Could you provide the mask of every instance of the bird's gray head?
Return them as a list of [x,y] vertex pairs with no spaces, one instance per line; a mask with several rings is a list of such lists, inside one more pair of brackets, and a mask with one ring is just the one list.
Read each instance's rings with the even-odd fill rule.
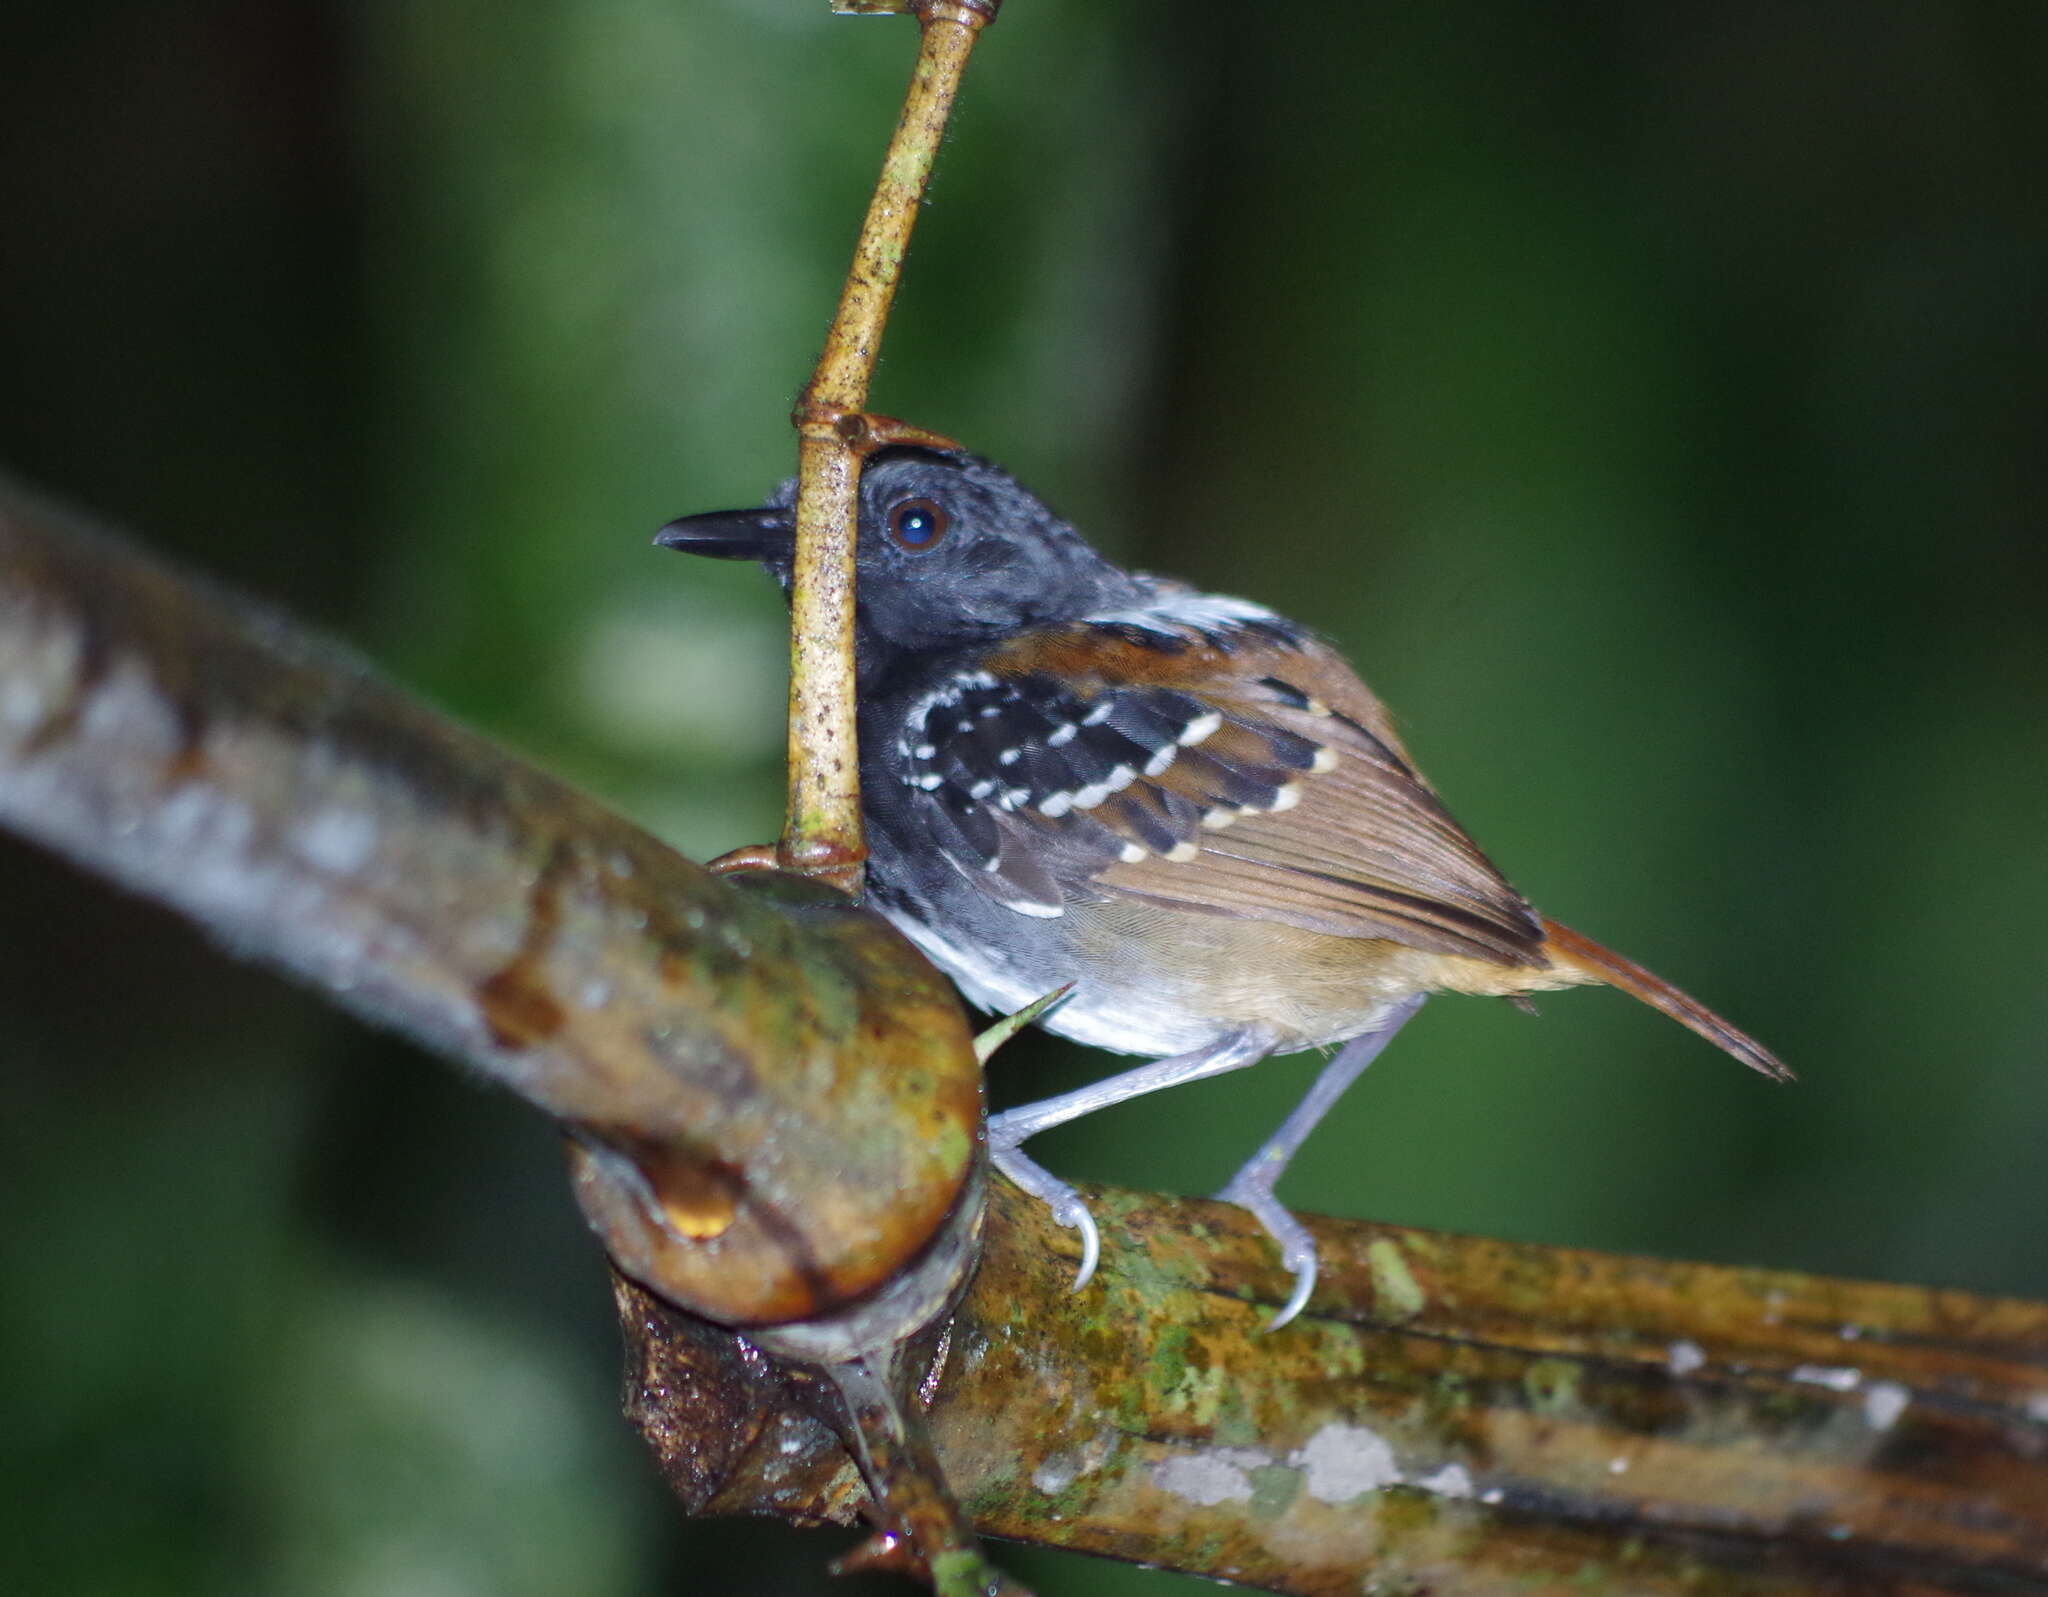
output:
[[[862,472],[857,547],[857,612],[864,660],[878,652],[939,650],[963,647],[1135,601],[1140,585],[1095,552],[1078,533],[1001,468],[972,455],[901,446],[876,453]],[[691,553],[757,560],[789,587],[794,540],[792,480],[761,509],[693,515],[670,523],[656,537],[657,544]]]

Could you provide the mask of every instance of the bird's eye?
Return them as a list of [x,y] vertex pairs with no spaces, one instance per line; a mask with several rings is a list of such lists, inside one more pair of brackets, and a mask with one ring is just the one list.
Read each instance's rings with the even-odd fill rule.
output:
[[887,525],[892,538],[902,547],[913,552],[921,552],[931,548],[943,539],[950,526],[950,518],[946,511],[932,500],[920,497],[902,501],[893,506],[888,514]]

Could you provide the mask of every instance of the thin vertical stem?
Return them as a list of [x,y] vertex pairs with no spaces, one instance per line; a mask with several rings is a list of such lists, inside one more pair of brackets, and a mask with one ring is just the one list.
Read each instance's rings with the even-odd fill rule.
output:
[[865,853],[860,813],[854,667],[854,541],[861,456],[876,438],[865,414],[869,385],[910,237],[968,57],[981,29],[994,17],[998,0],[911,0],[897,7],[917,14],[922,28],[920,52],[897,127],[888,148],[823,353],[792,417],[800,436],[792,622],[788,812],[777,859],[783,865],[857,892]]

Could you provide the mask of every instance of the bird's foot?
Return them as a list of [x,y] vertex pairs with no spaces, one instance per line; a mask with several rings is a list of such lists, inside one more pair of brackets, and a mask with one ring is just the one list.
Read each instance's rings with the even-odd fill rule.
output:
[[1269,1180],[1262,1180],[1255,1168],[1256,1159],[1214,1196],[1251,1212],[1280,1246],[1282,1262],[1294,1278],[1290,1297],[1265,1327],[1269,1332],[1287,1325],[1305,1309],[1318,1276],[1317,1246],[1305,1226],[1277,1200]]
[[989,1120],[988,1137],[991,1159],[996,1169],[1022,1190],[1046,1204],[1057,1224],[1080,1232],[1082,1258],[1071,1291],[1079,1292],[1088,1284],[1096,1270],[1100,1251],[1099,1235],[1093,1217],[1076,1191],[1020,1151],[1019,1144],[1031,1131],[1013,1125],[1005,1129],[1006,1115],[995,1115]]

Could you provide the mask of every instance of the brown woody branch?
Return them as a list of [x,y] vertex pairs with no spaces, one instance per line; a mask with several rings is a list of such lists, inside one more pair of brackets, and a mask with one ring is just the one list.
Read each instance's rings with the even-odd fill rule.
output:
[[262,608],[209,591],[0,481],[0,823],[196,920],[234,951],[287,969],[354,1013],[493,1078],[563,1124],[579,1149],[578,1192],[616,1260],[673,1300],[730,1323],[778,1322],[831,1311],[870,1292],[924,1248],[961,1198],[976,1149],[980,1079],[958,998],[896,935],[826,890],[770,873],[735,882],[710,875],[594,801],[395,691],[354,658]]
[[[1097,1284],[1071,1295],[1074,1243],[1031,1201],[1000,1185],[981,1271],[935,1359],[929,1422],[946,1475],[979,1530],[1312,1597],[1363,1592],[1758,1597],[2048,1591],[2048,1306],[1952,1291],[1614,1256],[1351,1222],[1314,1221],[1323,1271],[1309,1313],[1277,1334],[1261,1329],[1290,1286],[1257,1224],[1228,1205],[1109,1190],[1089,1193],[1105,1242]],[[735,1339],[667,1313],[628,1287],[629,1406],[692,1510],[848,1520],[860,1511],[860,1485],[834,1438],[774,1379],[749,1380]]]

